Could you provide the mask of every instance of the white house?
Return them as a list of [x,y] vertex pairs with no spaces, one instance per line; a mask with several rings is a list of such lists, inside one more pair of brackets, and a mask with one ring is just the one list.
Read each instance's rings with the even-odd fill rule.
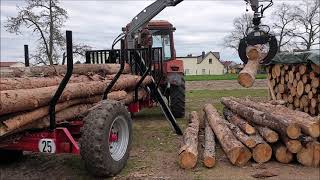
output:
[[224,66],[220,61],[220,53],[218,52],[211,52],[211,51],[207,53],[203,52],[202,51],[202,55],[198,56],[195,56],[189,55],[185,57],[177,57],[177,59],[183,60],[184,65],[185,75],[220,75],[224,74]]

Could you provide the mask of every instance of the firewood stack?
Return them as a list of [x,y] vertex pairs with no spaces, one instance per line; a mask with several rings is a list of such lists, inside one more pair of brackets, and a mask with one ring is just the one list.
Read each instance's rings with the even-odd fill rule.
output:
[[287,107],[293,110],[299,110],[307,113],[313,116],[319,115],[320,109],[320,66],[312,63],[307,64],[286,64],[284,65],[280,64],[270,65],[267,70],[268,70],[268,81],[269,91],[270,97],[274,100],[284,100]]
[[[1,69],[0,90],[0,96],[1,100],[0,107],[0,138],[10,134],[20,132],[27,129],[44,128],[49,126],[49,102],[56,91],[66,71],[66,66],[59,65],[55,66],[47,66],[16,68]],[[56,122],[59,123],[68,121],[86,115],[96,104],[100,102],[106,87],[112,80],[120,68],[120,64],[75,64],[73,74],[65,88],[56,106]],[[141,77],[129,74],[130,68],[126,65],[124,71],[108,95],[108,99],[120,101],[126,104],[133,102],[134,98],[134,89]],[[147,92],[140,88],[138,95],[138,99],[146,98]],[[151,77],[147,76],[143,82],[142,87],[152,81]]]
[[[204,152],[202,156],[204,165],[209,168],[214,167],[215,161],[215,140],[216,138],[231,164],[238,166],[243,166],[251,159],[257,163],[264,163],[270,161],[273,155],[277,161],[286,164],[296,161],[305,166],[311,166],[318,167],[320,163],[320,116],[313,117],[306,113],[290,109],[273,101],[262,103],[256,102],[246,99],[240,99],[232,97],[225,97],[220,100],[224,106],[223,115],[222,117],[215,108],[210,104],[205,104],[204,109],[205,133]],[[195,167],[198,157],[198,141],[199,121],[198,116],[192,115],[189,126],[185,132],[184,143],[180,151],[180,159],[179,163],[181,167],[189,169]],[[187,167],[181,163],[181,158],[182,152],[191,152],[193,156],[186,161],[193,164]],[[208,164],[208,156],[212,161]]]

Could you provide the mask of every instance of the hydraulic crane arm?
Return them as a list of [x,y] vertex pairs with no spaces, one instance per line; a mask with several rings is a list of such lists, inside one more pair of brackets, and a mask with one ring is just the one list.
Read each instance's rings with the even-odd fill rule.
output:
[[[129,49],[134,48],[134,39],[135,34],[153,18],[157,15],[164,9],[167,7],[171,6],[175,6],[184,0],[157,0],[143,10],[136,16],[133,18],[127,31],[127,44]],[[262,1],[269,1],[267,0],[243,0],[250,4],[253,11],[257,12],[259,8],[259,2]]]

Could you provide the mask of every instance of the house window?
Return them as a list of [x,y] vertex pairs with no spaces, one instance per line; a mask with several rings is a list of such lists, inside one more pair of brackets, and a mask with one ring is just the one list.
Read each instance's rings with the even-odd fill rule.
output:
[[209,60],[209,64],[212,64],[212,59],[210,58]]
[[202,74],[206,74],[206,70],[204,69],[202,69]]
[[189,69],[185,69],[185,73],[186,75],[190,74],[190,70]]

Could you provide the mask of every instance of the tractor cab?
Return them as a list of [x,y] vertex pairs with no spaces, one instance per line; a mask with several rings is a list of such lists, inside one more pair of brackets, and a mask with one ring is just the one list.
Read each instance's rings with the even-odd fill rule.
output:
[[155,21],[150,21],[147,25],[146,29],[151,32],[152,40],[152,47],[155,48],[162,48],[163,54],[163,60],[166,61],[175,59],[175,51],[173,37],[173,33],[176,29],[174,28],[172,24],[167,21],[163,20],[153,20]]

